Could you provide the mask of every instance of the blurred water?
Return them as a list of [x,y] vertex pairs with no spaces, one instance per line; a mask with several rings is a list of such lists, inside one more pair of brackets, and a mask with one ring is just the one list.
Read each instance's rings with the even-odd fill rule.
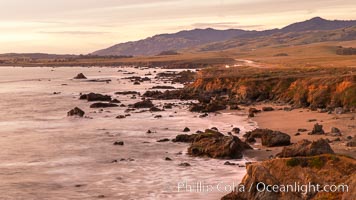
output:
[[[181,133],[184,127],[189,127],[193,132],[215,126],[224,132],[230,131],[232,126],[241,128],[243,132],[253,128],[244,114],[236,112],[226,112],[200,119],[196,114],[190,113],[184,105],[160,113],[164,118],[155,119],[153,113],[131,113],[132,116],[125,119],[115,119],[117,115],[124,114],[125,108],[108,108],[101,112],[97,109],[89,109],[90,103],[78,99],[79,93],[96,92],[112,95],[127,105],[140,100],[130,98],[131,96],[114,95],[114,92],[132,90],[143,92],[155,85],[164,85],[158,81],[146,82],[140,85],[134,85],[130,82],[121,78],[131,76],[142,76],[149,72],[153,73],[152,79],[155,75],[154,70],[158,72],[166,71],[162,69],[146,69],[122,68],[122,69],[136,74],[126,75],[115,68],[101,68],[97,67],[87,68],[74,67],[52,68],[26,68],[0,67],[0,147],[0,199],[97,199],[103,197],[110,199],[218,199],[227,193],[223,191],[201,192],[177,191],[177,185],[187,180],[188,183],[203,182],[210,185],[216,185],[220,183],[239,183],[245,172],[245,168],[223,165],[225,160],[189,157],[186,153],[188,145],[169,142],[157,144],[156,140],[164,138],[172,138]],[[112,83],[89,82],[70,79],[82,71],[88,78],[112,78]],[[82,108],[91,119],[66,117],[66,112],[76,106]],[[125,146],[115,146],[111,144],[117,140],[124,141]],[[134,161],[119,161],[113,164],[111,160],[132,158]],[[183,162],[191,163],[190,167],[177,166]],[[160,106],[165,102],[175,102],[173,101],[153,101]],[[165,161],[164,157],[170,157],[174,161]],[[250,159],[245,158],[246,159],[234,161],[242,163]],[[146,134],[147,129],[153,130],[153,134]],[[174,87],[184,87],[177,83]],[[52,93],[61,92],[57,96]]]

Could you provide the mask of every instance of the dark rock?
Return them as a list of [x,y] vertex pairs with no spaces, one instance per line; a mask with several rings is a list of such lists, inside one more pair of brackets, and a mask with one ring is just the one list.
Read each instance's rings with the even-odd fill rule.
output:
[[158,112],[162,111],[162,110],[154,106],[155,107],[151,107],[149,111],[152,112]]
[[134,82],[134,85],[140,85],[140,82],[136,82],[138,81]]
[[323,139],[319,139],[319,140],[311,142],[312,141],[304,140],[300,141],[297,143],[290,146],[286,147],[283,148],[282,152],[277,154],[278,157],[287,157],[308,156],[313,156],[323,154],[334,154],[334,152],[331,148],[327,140]]
[[171,86],[156,86],[152,87],[152,89],[175,89],[175,87]]
[[209,116],[208,113],[203,113],[205,114],[199,115],[199,118],[204,118]]
[[125,91],[123,92],[117,92],[114,94],[119,95],[140,95],[140,93],[136,91]]
[[241,141],[238,137],[234,136],[225,136],[221,133],[214,130],[208,129],[203,133],[197,135],[191,145],[188,149],[188,153],[193,156],[206,156],[214,158],[242,158],[242,152],[247,149],[253,149],[249,145]]
[[179,166],[186,167],[192,166],[188,163],[186,162],[182,162],[184,163],[180,163]]
[[256,142],[256,139],[252,137],[248,137],[250,138],[247,138],[245,142],[250,143],[252,144]]
[[301,135],[299,132],[294,135],[297,136]]
[[165,109],[172,109],[173,108],[173,104],[167,103],[169,104],[166,104],[162,107]]
[[312,135],[320,135],[325,134],[324,129],[323,131],[323,126],[318,124],[317,122],[315,125],[314,123],[314,127],[311,133],[309,134]]
[[100,103],[95,103],[90,105],[90,108],[101,108],[114,107],[118,107],[118,105],[116,104],[108,103],[104,103],[98,102]]
[[78,73],[80,74],[76,74],[78,75],[73,78],[75,79],[87,79],[87,77],[82,73]]
[[164,116],[160,115],[156,115],[156,116],[153,117],[155,118],[162,118]]
[[127,117],[124,115],[119,115],[115,118],[119,119],[123,119]]
[[232,129],[233,134],[234,133],[239,134],[241,130],[239,129],[241,128],[235,127]]
[[145,133],[150,134],[153,132],[150,130],[149,130]]
[[230,110],[240,110],[240,107],[236,104],[232,104],[234,105],[230,105]]
[[187,127],[185,127],[183,131],[184,132],[190,132],[190,129]]
[[117,145],[122,146],[124,145],[124,142],[122,141],[117,141],[113,143],[113,145]]
[[301,128],[297,130],[299,131],[297,132],[306,132],[307,130],[308,129]]
[[356,147],[356,137],[352,137],[354,138],[347,138],[351,140],[352,141],[347,142],[346,146],[351,147]]
[[207,104],[203,103],[196,104],[192,104],[191,108],[190,106],[190,111],[193,112],[203,112],[207,113],[212,112],[216,112],[221,110],[225,110],[227,107],[225,102],[215,100]]
[[307,122],[313,122],[317,121],[317,119],[308,119]]
[[263,107],[262,110],[263,111],[267,112],[270,111],[274,111],[274,108],[270,107]]
[[109,102],[113,103],[121,103],[119,100],[115,99],[114,99]]
[[217,127],[214,127],[210,128],[211,130],[218,131],[218,128]]
[[70,110],[67,114],[67,116],[76,116],[83,117],[85,113],[84,111],[77,107],[73,108],[75,109]]
[[108,95],[104,95],[97,93],[90,93],[88,94],[84,94],[80,96],[80,99],[85,99],[89,101],[109,101],[113,100],[110,98],[112,97]]
[[269,147],[277,146],[281,146],[290,145],[290,136],[287,134],[278,131],[274,131],[271,133],[267,134],[263,134],[261,138],[262,144],[263,145]]
[[138,102],[133,105],[134,108],[149,108],[154,107],[154,103],[153,105],[152,101],[148,100],[145,100]]
[[338,128],[334,127],[333,128],[332,126],[330,135],[333,136],[341,136],[341,132]]
[[248,139],[245,141],[254,141],[250,138],[256,139],[254,138],[261,138],[262,144],[264,146],[272,147],[275,146],[282,146],[289,145],[290,143],[290,137],[288,134],[280,132],[281,131],[275,131],[268,129],[255,129],[255,130],[248,132],[243,136]]
[[239,164],[228,162],[230,161],[227,161],[223,164],[225,165],[229,165],[234,166]]
[[187,134],[179,134],[181,135],[177,135],[175,139],[171,140],[174,142],[180,142],[189,143],[193,142],[195,138],[198,135],[196,134],[189,135]]
[[158,142],[169,142],[170,140],[166,138],[162,139],[156,141]]
[[172,161],[172,159],[168,157],[166,157],[165,160],[168,161]]

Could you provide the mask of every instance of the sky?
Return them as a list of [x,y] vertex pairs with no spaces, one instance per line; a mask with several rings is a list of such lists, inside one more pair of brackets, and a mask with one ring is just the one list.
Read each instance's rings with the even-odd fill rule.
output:
[[291,23],[302,21],[318,16],[327,19],[336,19],[345,20],[356,19],[356,0],[350,0],[225,0],[0,0],[0,53],[7,53],[11,52],[22,53],[36,52],[66,54],[86,54],[118,43],[137,40],[163,33],[173,33],[178,31],[199,28],[210,28],[223,29],[236,28],[250,30],[262,30],[283,27]]

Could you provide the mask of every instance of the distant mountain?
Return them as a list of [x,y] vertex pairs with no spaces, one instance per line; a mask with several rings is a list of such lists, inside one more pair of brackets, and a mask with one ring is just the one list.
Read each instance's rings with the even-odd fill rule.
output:
[[197,46],[201,46],[207,44],[221,42],[235,38],[248,39],[262,37],[277,34],[309,31],[318,30],[333,30],[356,25],[356,20],[348,21],[336,20],[332,21],[323,19],[319,17],[316,17],[309,20],[292,24],[281,29],[276,29],[261,31],[248,31],[239,29],[217,30],[211,28],[205,29],[197,29],[186,31],[182,31],[171,34],[162,34],[147,38],[142,40],[117,44],[108,48],[94,52],[91,54],[104,56],[113,55],[131,55],[136,56],[141,55],[145,56],[150,55],[157,55],[164,51],[176,51]]
[[322,30],[333,30],[352,26],[356,26],[356,20],[342,21],[344,20],[335,20],[333,21],[324,19],[319,17],[316,17],[309,20],[292,24],[281,29],[282,32],[299,32],[303,31]]
[[349,27],[333,30],[320,30],[285,32],[281,31],[271,34],[263,36],[244,38],[238,37],[225,41],[206,44],[195,48],[196,51],[220,51],[224,50],[237,48],[247,50],[257,49],[259,48],[271,46],[277,47],[286,46],[302,45],[322,42],[333,41],[343,41],[356,40],[356,26],[351,26],[353,27]]

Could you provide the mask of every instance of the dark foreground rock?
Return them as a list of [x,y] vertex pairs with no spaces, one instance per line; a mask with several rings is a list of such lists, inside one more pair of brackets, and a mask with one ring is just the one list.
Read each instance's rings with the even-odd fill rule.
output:
[[287,134],[279,131],[275,131],[268,129],[255,129],[255,130],[248,132],[243,136],[246,138],[246,141],[255,141],[255,138],[261,138],[262,144],[263,146],[272,147],[279,146],[283,146],[290,145],[290,141],[291,137]]
[[[351,158],[343,156],[326,154],[310,157],[304,157],[288,158],[274,159],[262,162],[254,163],[247,165],[247,173],[244,177],[240,185],[246,186],[244,190],[237,190],[223,197],[222,200],[290,200],[288,199],[297,200],[307,199],[309,200],[332,199],[343,199],[345,200],[352,199],[356,196],[355,185],[356,176],[355,172],[356,168],[356,161]],[[348,185],[348,192],[328,192],[306,191],[306,193],[301,192],[291,192],[291,190],[284,192],[268,192],[267,190],[261,191],[257,190],[269,185],[287,186],[296,183],[302,185],[307,185],[311,184],[315,186],[318,184],[323,187],[327,183]]]
[[196,134],[195,138],[191,145],[188,149],[188,154],[195,156],[205,156],[213,158],[223,158],[238,159],[243,157],[242,152],[247,149],[253,149],[249,145],[241,141],[238,137],[234,136],[225,136],[221,133],[215,130],[207,129],[204,133]]
[[91,93],[87,94],[84,94],[80,96],[81,101],[82,100],[93,101],[110,101],[112,100],[111,96],[107,95],[105,95],[97,93]]
[[312,141],[304,140],[300,141],[297,143],[287,147],[284,147],[281,153],[277,154],[277,157],[287,157],[308,156],[314,156],[322,154],[334,154],[334,152],[331,148],[327,140],[323,139],[319,139],[319,140],[311,142]]
[[90,105],[90,108],[103,108],[114,107],[118,107],[118,106],[117,104],[109,103],[103,103],[99,102],[101,103],[95,103]]
[[67,114],[67,116],[76,116],[83,117],[85,113],[84,111],[77,107],[73,108],[75,109],[70,110]]

